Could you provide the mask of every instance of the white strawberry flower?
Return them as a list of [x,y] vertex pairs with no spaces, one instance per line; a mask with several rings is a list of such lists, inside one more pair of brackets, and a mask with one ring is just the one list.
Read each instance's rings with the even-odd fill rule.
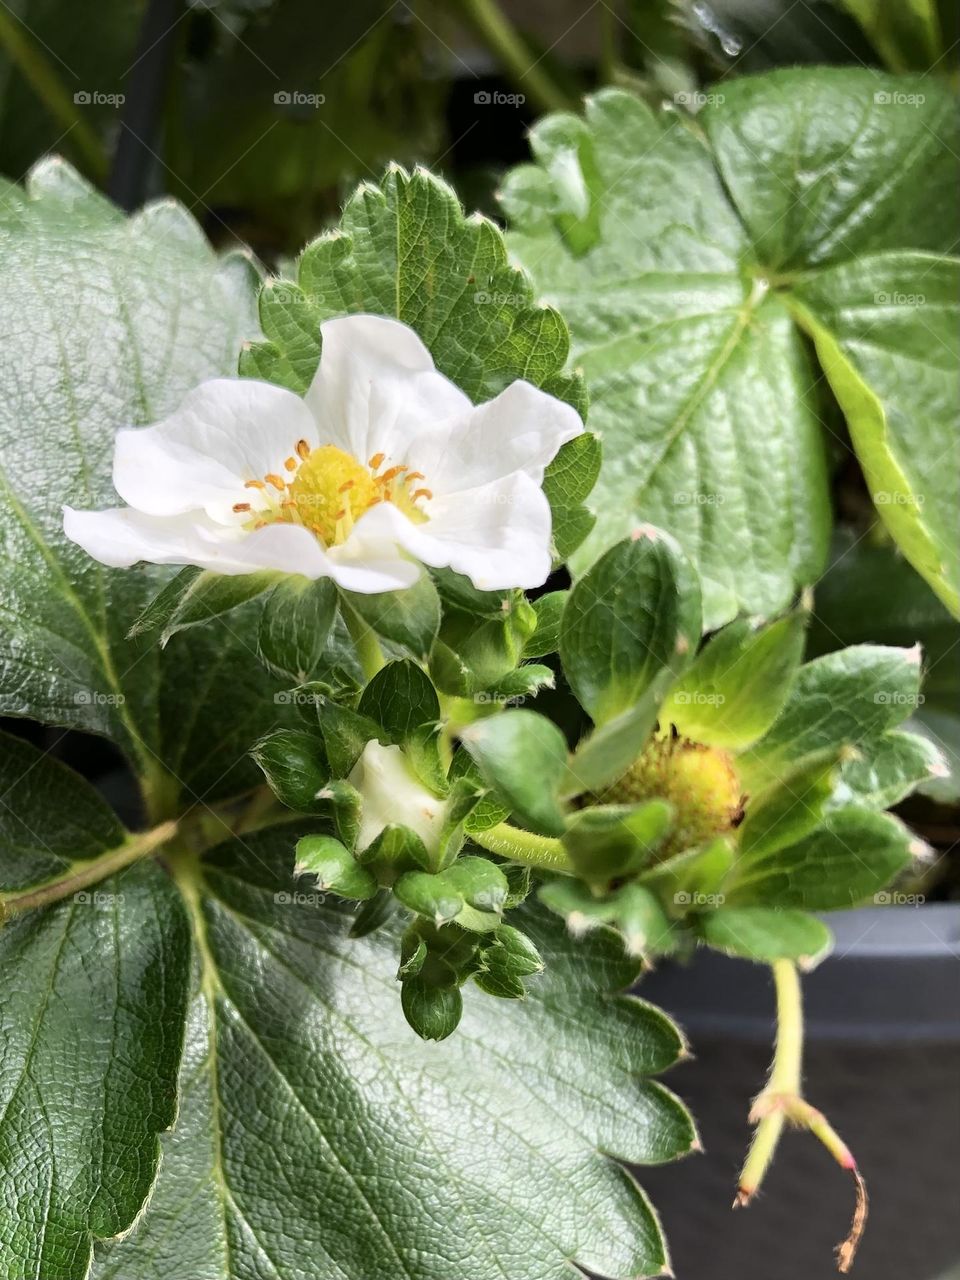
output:
[[139,562],[192,565],[230,575],[272,570],[331,579],[349,591],[373,593],[408,587],[419,577],[419,562],[464,573],[478,589],[530,588],[541,584],[550,572],[551,511],[541,487],[545,468],[563,444],[584,430],[579,415],[569,406],[521,380],[479,407],[435,368],[429,351],[410,327],[385,317],[356,315],[322,324],[322,355],[317,373],[304,398],[272,384],[246,379],[212,379],[193,389],[169,417],[150,427],[119,430],[115,444],[112,482],[127,506],[96,512],[64,508],[64,533],[98,561],[119,568]]

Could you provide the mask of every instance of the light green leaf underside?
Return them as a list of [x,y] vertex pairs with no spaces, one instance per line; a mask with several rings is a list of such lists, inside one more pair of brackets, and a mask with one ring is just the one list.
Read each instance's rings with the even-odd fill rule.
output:
[[[62,536],[62,505],[101,508],[120,504],[109,480],[114,434],[119,426],[147,422],[171,410],[185,392],[203,378],[233,371],[242,337],[254,331],[252,266],[238,255],[218,260],[187,211],[165,200],[126,220],[60,160],[46,160],[29,175],[25,190],[5,186],[0,221],[0,325],[5,337],[0,393],[0,712],[109,735],[121,745],[143,776],[156,778],[169,768],[191,792],[234,787],[250,775],[237,762],[262,721],[273,687],[255,692],[243,671],[255,668],[255,621],[234,615],[199,638],[177,638],[161,658],[151,640],[127,641],[126,632],[164,579],[160,571],[104,569]],[[211,697],[228,688],[235,699],[226,742],[210,716]]]
[[[951,243],[943,214],[956,178],[950,97],[941,87],[923,80],[920,106],[889,106],[874,100],[875,93],[920,91],[920,83],[849,69],[786,71],[725,82],[717,103],[697,117],[707,134],[671,113],[658,115],[630,94],[609,89],[588,100],[585,117],[548,116],[531,137],[538,164],[518,167],[505,180],[503,203],[513,225],[507,242],[546,300],[559,307],[571,328],[573,361],[585,374],[591,395],[591,427],[604,438],[604,464],[591,504],[598,514],[596,527],[573,560],[580,571],[642,519],[673,532],[704,576],[705,623],[714,628],[740,611],[769,614],[787,604],[795,586],[815,579],[823,565],[830,522],[822,433],[817,418],[821,379],[791,309],[795,271],[807,287],[811,272],[868,252],[892,270],[908,250],[942,251]],[[591,211],[577,232],[588,248],[569,238],[572,173],[580,178],[579,197]],[[901,292],[922,292],[919,262],[911,260],[898,278]],[[921,418],[942,420],[943,397],[924,386]],[[878,376],[877,394],[906,394]],[[941,499],[943,481],[929,493],[928,507]],[[916,316],[910,343],[919,342]],[[915,545],[903,549],[917,563]]]
[[442,1045],[424,1044],[411,1034],[398,1009],[393,938],[345,939],[349,919],[330,905],[277,905],[274,894],[285,888],[293,838],[281,829],[212,855],[194,905],[205,936],[203,981],[191,1016],[180,1123],[166,1143],[162,1176],[143,1221],[128,1241],[102,1249],[94,1280],[164,1280],[189,1257],[193,1276],[281,1280],[364,1280],[372,1275],[411,1280],[445,1280],[456,1274],[480,1280],[566,1280],[570,1259],[621,1280],[658,1274],[665,1258],[655,1219],[642,1193],[610,1157],[653,1163],[689,1150],[694,1138],[689,1118],[675,1098],[645,1077],[676,1060],[679,1036],[663,1016],[641,1002],[612,994],[630,980],[632,966],[606,936],[578,945],[536,913],[523,921],[548,964],[525,1000],[505,1005],[471,991],[461,1029]]

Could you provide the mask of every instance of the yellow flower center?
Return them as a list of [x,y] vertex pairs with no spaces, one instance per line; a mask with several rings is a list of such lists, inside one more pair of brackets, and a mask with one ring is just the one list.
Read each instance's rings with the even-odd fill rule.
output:
[[299,524],[313,532],[325,546],[335,546],[345,541],[359,517],[380,501],[395,504],[411,520],[418,523],[428,519],[418,503],[433,496],[429,488],[417,486],[425,479],[422,473],[410,471],[404,464],[384,467],[385,455],[379,452],[364,465],[353,456],[333,445],[312,448],[302,439],[283,465],[285,474],[268,473],[262,479],[248,480],[245,487],[259,491],[267,503],[266,508],[253,509],[253,503],[242,502],[234,504],[233,511],[239,514],[252,512],[245,526],[251,529],[278,522]]

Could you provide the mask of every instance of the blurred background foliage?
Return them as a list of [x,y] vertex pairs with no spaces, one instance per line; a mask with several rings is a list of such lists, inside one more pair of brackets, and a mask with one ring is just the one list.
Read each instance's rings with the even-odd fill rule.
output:
[[[695,109],[696,92],[719,79],[795,64],[865,65],[956,79],[960,9],[955,0],[511,0],[97,0],[11,0],[0,4],[0,171],[16,181],[46,152],[61,152],[125,209],[169,192],[190,208],[216,244],[247,243],[268,269],[280,272],[306,241],[335,220],[344,195],[359,181],[378,178],[389,161],[426,164],[452,181],[465,205],[499,217],[495,190],[503,170],[526,157],[527,126],[546,110],[576,109],[583,94],[602,84],[620,84],[669,109]],[[952,757],[953,777],[935,780],[906,816],[938,849],[954,849],[960,829],[960,628],[893,548],[876,518],[851,451],[844,451],[842,417],[826,396],[820,408],[835,440],[835,504],[839,522],[835,561],[817,588],[811,651],[822,652],[862,640],[924,645],[930,677],[916,720]],[[938,866],[939,888],[960,891],[956,858]]]

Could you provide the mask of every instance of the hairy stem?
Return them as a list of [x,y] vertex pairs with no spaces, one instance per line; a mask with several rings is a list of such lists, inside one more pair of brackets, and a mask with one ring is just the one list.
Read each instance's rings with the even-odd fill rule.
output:
[[798,1098],[801,1090],[803,1039],[802,991],[796,966],[788,960],[776,960],[772,965],[777,997],[777,1034],[774,1058],[768,1085],[755,1104],[753,1116],[759,1119],[749,1153],[741,1174],[736,1205],[746,1205],[761,1185],[777,1148],[786,1118],[784,1107],[773,1105],[777,1099]]
[[484,831],[470,834],[470,838],[474,843],[514,862],[535,868],[570,874],[574,869],[560,840],[526,831],[504,822]]
[[778,1026],[774,1059],[768,1084],[755,1101],[750,1117],[757,1127],[741,1176],[734,1208],[746,1207],[760,1187],[772,1161],[785,1125],[789,1123],[808,1130],[824,1145],[841,1167],[852,1175],[856,1189],[856,1204],[850,1234],[837,1248],[837,1267],[844,1275],[851,1269],[866,1225],[868,1206],[866,1186],[851,1152],[825,1116],[802,1097],[803,1019],[802,992],[797,968],[791,960],[776,960],[772,965],[776,990]]
[[543,111],[570,110],[574,105],[539,60],[534,60],[527,48],[495,0],[460,0],[460,9],[477,34],[497,57],[513,81],[530,99],[534,106]]
[[132,836],[121,846],[88,861],[74,863],[67,873],[38,887],[20,893],[0,894],[0,919],[4,919],[52,904],[104,879],[137,861],[155,853],[174,836],[177,830],[177,822],[166,822],[146,832]]

